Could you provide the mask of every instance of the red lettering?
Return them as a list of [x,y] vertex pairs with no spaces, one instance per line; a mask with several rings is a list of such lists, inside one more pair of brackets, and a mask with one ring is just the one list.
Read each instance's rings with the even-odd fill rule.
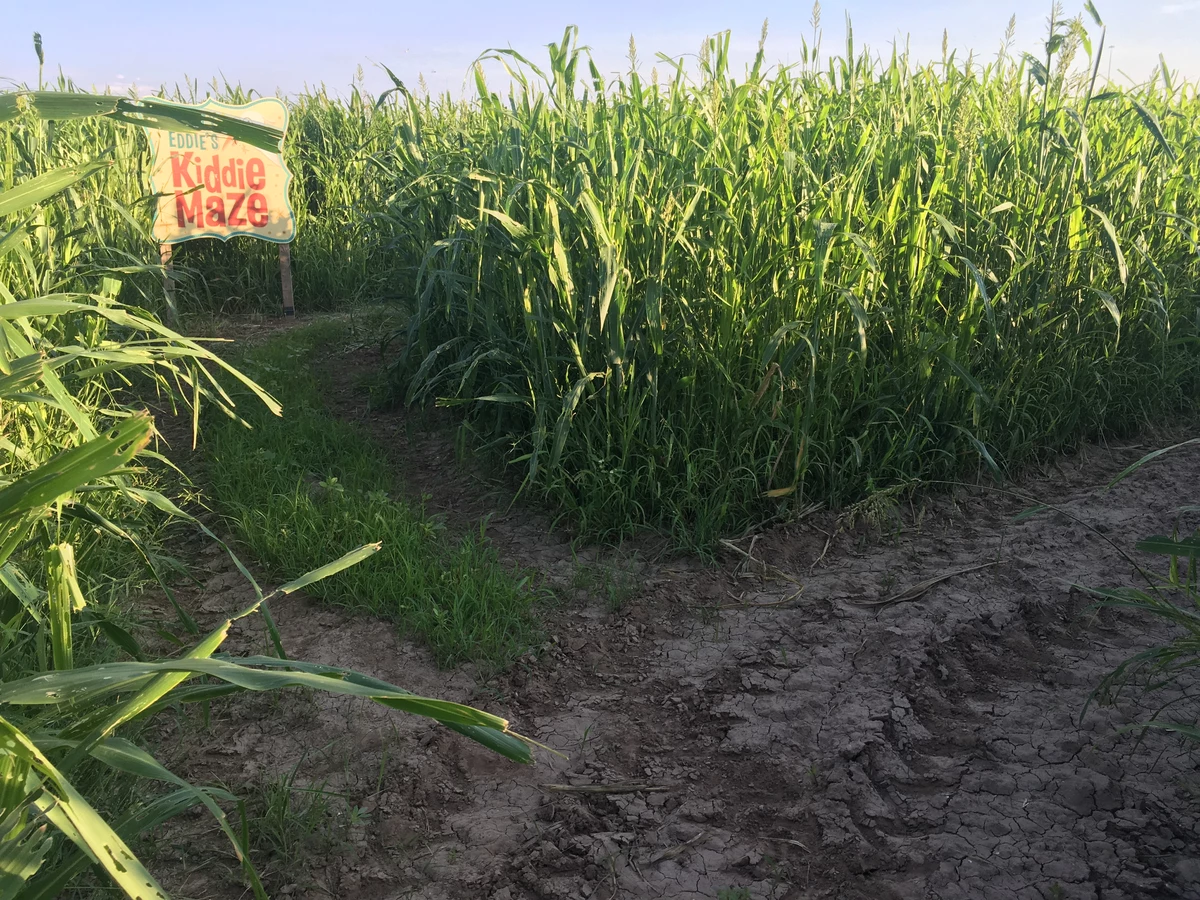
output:
[[245,226],[247,223],[245,216],[241,215],[241,210],[246,198],[245,194],[237,193],[227,193],[226,198],[233,203],[229,209],[227,219],[227,224],[232,227],[239,226]]
[[196,182],[190,176],[185,167],[189,165],[193,152],[186,152],[181,159],[177,153],[172,152],[170,156],[172,171],[173,184],[177,188],[185,187],[192,188],[196,186]]
[[212,163],[204,167],[204,185],[209,192],[215,193],[219,193],[221,189],[220,168],[220,163],[219,156],[214,154],[212,157]]
[[252,190],[258,191],[263,189],[266,185],[265,168],[262,159],[252,158],[246,162],[246,178],[247,186]]
[[226,226],[226,220],[224,202],[220,195],[209,196],[206,202],[206,206],[208,211],[205,220],[205,224],[210,227],[217,226]]
[[[199,192],[194,192],[189,195],[175,194],[178,227],[184,228],[189,221],[194,227],[203,224],[203,211],[201,203],[201,196]],[[185,196],[191,196],[190,209],[186,200]]]
[[250,225],[254,227],[261,228],[266,226],[268,222],[268,214],[267,201],[264,195],[260,193],[254,193],[250,195],[248,203],[248,217]]

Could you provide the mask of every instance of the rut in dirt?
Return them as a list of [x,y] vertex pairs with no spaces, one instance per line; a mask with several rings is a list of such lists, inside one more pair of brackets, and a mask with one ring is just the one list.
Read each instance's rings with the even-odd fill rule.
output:
[[[927,500],[899,529],[834,531],[834,519],[770,530],[754,542],[755,565],[732,553],[718,568],[684,560],[642,562],[636,590],[617,611],[595,600],[548,611],[548,641],[500,678],[481,683],[469,668],[440,673],[423,650],[397,638],[390,627],[298,600],[277,610],[286,646],[297,657],[354,668],[422,693],[474,703],[511,719],[515,728],[570,757],[545,756],[532,770],[509,766],[447,733],[352,703],[320,700],[220,722],[187,764],[200,775],[228,765],[231,741],[249,779],[304,763],[303,777],[343,790],[371,815],[350,848],[332,852],[283,886],[299,897],[684,898],[1081,898],[1200,897],[1200,778],[1194,753],[1174,739],[1119,737],[1116,729],[1148,717],[1149,706],[1081,710],[1100,678],[1133,652],[1166,637],[1142,618],[1113,612],[1087,614],[1088,597],[1070,585],[1129,585],[1132,569],[1096,532],[1124,547],[1175,525],[1182,487],[1200,480],[1200,451],[1179,451],[1106,492],[1095,487],[1150,447],[1101,450],[1061,463],[1054,477],[1022,486],[1094,526],[1094,531],[1057,512],[1013,522],[1023,503],[981,490]],[[490,524],[496,546],[568,588],[573,565],[563,539],[536,536],[540,522],[509,510]],[[236,606],[221,562],[196,604],[212,612]],[[355,410],[352,415],[394,436],[402,430],[393,413]],[[210,874],[184,883],[197,896],[230,888]],[[910,599],[883,607],[874,602],[937,579]]]

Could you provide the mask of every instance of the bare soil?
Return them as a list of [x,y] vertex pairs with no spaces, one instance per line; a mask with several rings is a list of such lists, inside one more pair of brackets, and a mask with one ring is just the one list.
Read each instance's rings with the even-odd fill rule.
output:
[[[1200,448],[1171,453],[1108,491],[1103,485],[1122,468],[1159,444],[1087,448],[1014,489],[1056,504],[1094,529],[1054,511],[1015,522],[1026,501],[981,488],[915,499],[876,513],[876,524],[819,514],[735,543],[716,565],[665,556],[649,543],[617,552],[573,548],[542,511],[512,502],[508,485],[457,463],[446,432],[416,428],[399,413],[370,411],[354,377],[375,363],[360,350],[336,359],[336,413],[363,421],[392,452],[413,491],[460,528],[491,512],[489,535],[507,561],[538,571],[563,600],[541,609],[547,640],[504,675],[483,683],[469,667],[440,672],[422,648],[400,639],[388,625],[295,598],[273,608],[291,656],[360,670],[423,694],[470,702],[511,719],[514,728],[565,755],[542,753],[532,768],[508,764],[445,729],[359,702],[305,694],[243,699],[216,708],[206,728],[187,716],[161,723],[162,750],[187,777],[245,787],[296,769],[298,783],[338,791],[361,810],[340,840],[292,868],[270,872],[275,895],[299,898],[688,898],[938,898],[1200,898],[1200,771],[1196,752],[1171,737],[1119,735],[1117,730],[1153,714],[1134,694],[1118,709],[1084,706],[1100,678],[1128,656],[1168,635],[1142,617],[1108,611],[1095,615],[1077,585],[1136,584],[1132,566],[1108,542],[1130,549],[1144,535],[1170,532],[1200,483]],[[156,866],[179,897],[243,897],[238,871],[208,820],[197,815],[162,833]],[[196,544],[190,551],[205,586],[180,593],[197,618],[210,623],[243,605],[250,593],[224,558]],[[236,630],[229,649],[257,653],[265,640],[257,626]],[[869,605],[948,575],[899,603]]]

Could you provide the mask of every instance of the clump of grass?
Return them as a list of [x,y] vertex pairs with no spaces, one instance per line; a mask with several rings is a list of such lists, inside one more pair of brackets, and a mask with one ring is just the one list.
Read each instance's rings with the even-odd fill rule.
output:
[[346,339],[348,328],[344,323],[324,322],[298,329],[247,351],[239,363],[277,396],[285,408],[281,419],[254,408],[245,413],[250,429],[228,419],[210,418],[202,435],[212,500],[256,558],[281,575],[369,541],[381,541],[384,548],[369,561],[316,585],[311,592],[330,602],[383,617],[430,646],[440,664],[450,665],[466,660],[500,666],[525,650],[535,633],[529,580],[503,567],[482,532],[455,537],[442,523],[406,499],[387,453],[354,425],[336,419],[325,407],[315,360],[322,348]]
[[603,600],[609,612],[614,615],[620,615],[637,595],[641,587],[636,568],[637,562],[635,558],[626,564],[597,562],[577,562],[572,575],[571,584],[572,588]]
[[297,783],[298,765],[287,772],[265,778],[253,786],[245,799],[239,802],[240,829],[260,865],[264,876],[295,881],[298,874],[305,872],[307,860],[327,855],[346,839],[345,817],[337,814],[344,799],[324,783],[306,785]]

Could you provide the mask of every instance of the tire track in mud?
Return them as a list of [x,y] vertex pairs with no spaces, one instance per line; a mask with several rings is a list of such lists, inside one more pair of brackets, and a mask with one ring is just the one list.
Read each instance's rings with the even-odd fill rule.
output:
[[[1087,628],[1076,618],[1083,604],[1059,583],[1070,555],[1097,584],[1126,582],[1121,563],[1097,554],[1076,530],[1037,520],[1012,529],[1008,561],[994,573],[965,576],[926,601],[867,617],[856,611],[816,616],[798,611],[732,617],[729,652],[767,644],[783,633],[804,638],[788,655],[803,661],[768,702],[749,693],[727,696],[720,707],[738,718],[721,749],[794,761],[793,770],[815,769],[821,784],[797,811],[817,822],[823,851],[842,857],[840,895],[955,898],[1200,896],[1200,869],[1193,858],[1197,836],[1195,755],[1171,739],[1153,738],[1137,750],[1113,738],[1114,729],[1133,720],[1116,711],[1092,709],[1082,722],[1075,721],[1098,678],[1143,644],[1132,636],[1147,623],[1105,614],[1099,627]],[[1180,472],[1161,471],[1078,505],[1111,533],[1134,526],[1120,538],[1130,547],[1137,536],[1164,528]],[[853,564],[809,580],[806,596],[835,598],[863,580]],[[947,535],[934,533],[913,542],[924,559],[946,546]],[[947,569],[977,560],[979,548],[964,544],[955,558],[939,560]],[[872,563],[903,565],[896,551],[880,547]],[[756,667],[759,677],[779,681],[778,668]],[[1174,464],[1195,473],[1195,455]],[[924,571],[904,580],[916,582],[933,573]]]
[[[1139,746],[1114,734],[1146,711],[1093,708],[1079,721],[1085,701],[1101,676],[1160,633],[1143,634],[1147,621],[1106,612],[1092,621],[1081,618],[1086,602],[1068,583],[1128,583],[1127,563],[1077,525],[1045,517],[1008,528],[1000,566],[948,582],[920,602],[869,613],[840,603],[876,589],[881,573],[904,570],[906,584],[979,560],[979,534],[936,528],[856,560],[844,557],[806,581],[805,602],[798,609],[724,612],[715,639],[693,624],[659,622],[669,634],[638,660],[659,692],[709,711],[708,736],[719,735],[716,747],[699,742],[696,721],[662,724],[678,737],[673,755],[701,773],[678,810],[667,810],[658,832],[629,841],[631,849],[608,846],[613,896],[715,896],[719,887],[750,884],[753,896],[989,898],[1200,896],[1200,867],[1193,858],[1199,834],[1196,755],[1173,739],[1152,736]],[[1067,504],[1127,547],[1149,532],[1168,530],[1178,482],[1194,477],[1200,455],[1192,454],[1102,496],[1089,491]],[[639,841],[688,840],[707,822],[710,858],[646,870],[636,863]],[[805,848],[783,843],[785,865],[745,867],[787,834],[800,836]],[[992,508],[992,528],[1004,521]]]

